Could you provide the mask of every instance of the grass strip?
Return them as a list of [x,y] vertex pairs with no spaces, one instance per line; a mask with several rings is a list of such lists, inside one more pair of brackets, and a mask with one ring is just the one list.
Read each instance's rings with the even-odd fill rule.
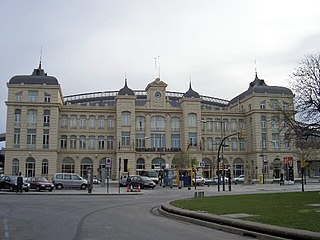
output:
[[286,192],[284,193],[252,194],[244,195],[218,196],[180,200],[171,202],[172,206],[195,211],[204,211],[213,214],[220,215],[244,213],[257,216],[252,217],[242,218],[244,220],[292,228],[298,229],[302,229],[316,232],[320,232],[320,192]]

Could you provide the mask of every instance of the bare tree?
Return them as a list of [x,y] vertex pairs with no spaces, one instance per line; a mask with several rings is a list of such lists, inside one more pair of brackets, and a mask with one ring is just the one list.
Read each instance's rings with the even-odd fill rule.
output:
[[318,54],[310,55],[306,55],[304,59],[299,63],[300,65],[295,71],[291,77],[290,86],[295,95],[295,106],[296,114],[295,119],[292,114],[284,113],[285,119],[298,138],[307,139],[311,136],[314,137],[320,137],[320,53]]
[[197,161],[196,157],[195,157],[191,154],[187,152],[181,151],[174,155],[172,162],[172,164],[174,164],[176,168],[176,169],[181,170],[188,168],[189,168],[193,165],[197,165]]

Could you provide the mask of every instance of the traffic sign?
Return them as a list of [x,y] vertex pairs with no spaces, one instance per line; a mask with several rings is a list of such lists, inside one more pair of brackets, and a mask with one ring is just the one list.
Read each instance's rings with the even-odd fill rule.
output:
[[107,157],[106,156],[105,163],[106,167],[109,167],[110,169],[112,162],[111,158]]
[[205,168],[205,161],[204,163],[203,161],[199,163],[199,166],[203,168],[204,166]]

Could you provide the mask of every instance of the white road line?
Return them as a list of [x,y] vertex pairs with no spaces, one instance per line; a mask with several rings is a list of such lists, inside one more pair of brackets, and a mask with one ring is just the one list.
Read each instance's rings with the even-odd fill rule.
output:
[[6,218],[4,218],[4,238],[5,240],[9,240],[10,239],[9,235],[9,231],[8,222]]

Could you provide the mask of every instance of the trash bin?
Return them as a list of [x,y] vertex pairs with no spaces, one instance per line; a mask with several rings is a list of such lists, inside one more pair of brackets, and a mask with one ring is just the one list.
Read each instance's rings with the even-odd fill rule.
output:
[[262,184],[263,184],[263,175],[259,175],[259,183]]

